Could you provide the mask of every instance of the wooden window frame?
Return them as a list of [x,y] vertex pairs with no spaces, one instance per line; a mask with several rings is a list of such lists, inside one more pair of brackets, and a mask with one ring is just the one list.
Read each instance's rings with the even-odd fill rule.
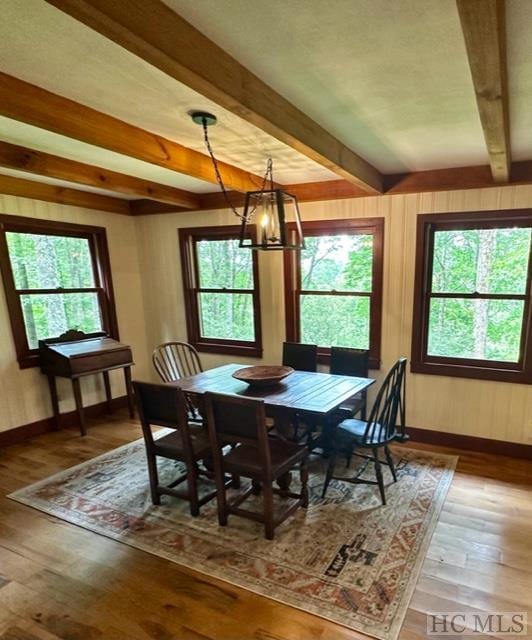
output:
[[[257,251],[252,251],[252,259],[253,289],[219,290],[228,293],[246,293],[252,295],[253,307],[254,341],[247,341],[205,337],[201,336],[198,298],[199,292],[217,292],[219,291],[199,289],[199,271],[195,246],[198,241],[205,240],[240,240],[240,226],[236,225],[227,226],[184,228],[179,229],[179,240],[181,260],[188,340],[197,350],[201,352],[243,356],[261,358],[263,353],[261,319],[259,273]],[[241,251],[251,251],[242,247]]]
[[[311,221],[302,223],[304,237],[343,234],[352,234],[356,235],[369,234],[373,235],[373,254],[372,289],[371,293],[357,294],[370,298],[370,327],[369,331],[370,343],[369,367],[375,371],[381,368],[381,335],[383,283],[384,217],[366,218]],[[301,275],[299,251],[284,251],[285,316],[286,320],[286,340],[294,342],[300,342],[300,329],[299,296],[306,293],[300,289]],[[318,346],[318,362],[322,364],[330,364],[330,348]],[[341,292],[326,291],[326,295],[346,295]],[[295,228],[293,224],[288,226],[291,233]]]
[[[30,349],[27,338],[22,308],[21,297],[27,290],[17,290],[9,255],[6,233],[11,232],[31,233],[45,235],[78,237],[88,239],[91,255],[96,287],[79,289],[83,292],[97,292],[99,300],[103,331],[111,337],[118,340],[119,336],[109,254],[105,228],[4,214],[0,214],[0,266],[18,363],[21,369],[40,366],[38,349]],[[76,289],[32,289],[30,293],[76,293]],[[51,338],[58,336],[47,336]]]
[[[531,304],[532,250],[529,259],[526,289],[523,295],[485,294],[431,294],[434,232],[467,229],[488,229],[514,227],[532,227],[532,209],[519,209],[517,210],[481,211],[457,213],[419,214],[417,220],[416,253],[412,338],[411,371],[417,373],[530,384],[532,380],[532,311]],[[524,301],[523,319],[519,359],[518,363],[427,355],[429,313],[430,297],[444,297],[478,299],[520,299]]]

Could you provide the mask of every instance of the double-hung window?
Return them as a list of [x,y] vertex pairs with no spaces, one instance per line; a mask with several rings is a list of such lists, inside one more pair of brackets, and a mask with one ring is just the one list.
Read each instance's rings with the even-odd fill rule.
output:
[[380,218],[309,222],[303,223],[306,248],[300,251],[285,252],[285,296],[287,340],[318,345],[318,355],[321,362],[327,362],[331,346],[336,346],[366,349],[370,350],[370,366],[378,369],[380,365],[380,346],[382,295],[382,259],[384,219]]
[[188,340],[200,351],[261,357],[262,352],[257,252],[239,247],[240,226],[183,229],[179,230],[182,267],[187,319]]
[[87,333],[104,332],[117,339],[118,334],[111,279],[108,252],[104,228],[0,215],[0,264],[18,359],[21,368],[38,365],[38,344],[41,339],[55,338],[71,328]]
[[532,354],[530,306],[532,210],[511,210],[507,211],[422,215],[418,216],[415,299],[412,346],[412,372],[532,383]]

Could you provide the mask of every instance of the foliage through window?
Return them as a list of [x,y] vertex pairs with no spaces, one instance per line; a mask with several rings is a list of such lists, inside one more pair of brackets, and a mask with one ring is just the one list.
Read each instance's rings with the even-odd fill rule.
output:
[[57,337],[69,329],[76,329],[88,333],[103,332],[116,335],[116,323],[113,305],[104,229],[3,216],[0,219],[1,228],[0,245],[2,271],[18,356],[22,366],[37,364],[36,352],[39,340]]
[[529,212],[511,212],[420,216],[418,235],[418,265],[412,369],[427,372],[518,380],[525,378],[528,365],[527,356],[532,218]]
[[372,367],[379,367],[380,318],[382,281],[382,219],[357,220],[304,223],[305,249],[300,252],[287,252],[285,256],[285,273],[287,316],[287,339],[319,345],[320,359],[326,360],[331,346],[349,347],[369,350]]
[[239,248],[239,229],[235,227],[180,229],[181,249],[189,339],[199,350],[215,352],[228,352],[252,355],[261,355],[261,347],[257,260],[255,251]]

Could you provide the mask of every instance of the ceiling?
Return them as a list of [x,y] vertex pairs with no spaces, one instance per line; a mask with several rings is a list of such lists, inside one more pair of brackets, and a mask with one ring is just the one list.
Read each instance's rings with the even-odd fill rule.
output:
[[[489,164],[455,0],[163,0],[168,5],[236,59],[346,145],[385,174]],[[201,130],[188,119],[188,110],[199,109],[215,112],[220,122],[212,131],[212,143],[218,158],[261,176],[267,157],[273,157],[276,180],[286,184],[333,180],[338,176],[237,116],[225,110],[42,0],[2,0],[2,19],[0,23],[0,70],[6,73],[204,153]],[[198,193],[218,191],[215,185],[0,116],[0,139],[5,141]],[[515,160],[532,159],[532,43],[528,34],[532,18],[532,0],[506,0],[512,155]]]

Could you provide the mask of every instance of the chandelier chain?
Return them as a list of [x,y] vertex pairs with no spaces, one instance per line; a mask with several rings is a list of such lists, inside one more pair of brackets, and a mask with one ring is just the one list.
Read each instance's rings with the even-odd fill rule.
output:
[[[242,219],[251,220],[256,210],[260,200],[257,199],[253,208],[246,216],[242,214],[235,208],[230,199],[222,179],[219,168],[218,162],[212,149],[208,134],[208,123],[206,118],[202,118],[202,124],[205,144],[213,165],[217,182],[222,192],[227,205],[238,218]],[[270,182],[270,189],[274,190],[273,175],[273,162],[270,157],[267,162],[267,166],[262,181],[260,192],[265,192],[267,182]]]

